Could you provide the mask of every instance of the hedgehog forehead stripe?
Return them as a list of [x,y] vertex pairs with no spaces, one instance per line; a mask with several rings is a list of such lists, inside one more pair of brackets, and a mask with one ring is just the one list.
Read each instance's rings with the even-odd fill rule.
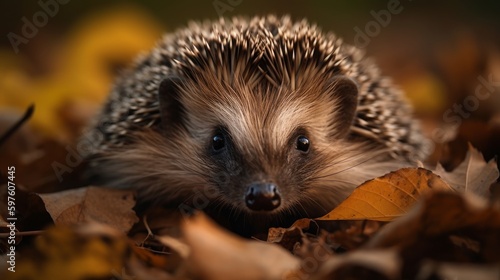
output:
[[315,26],[306,21],[294,22],[288,17],[267,16],[248,19],[238,17],[229,21],[222,19],[216,22],[190,23],[188,28],[181,29],[173,34],[166,35],[148,55],[139,60],[133,72],[129,72],[118,81],[104,110],[99,119],[103,122],[110,124],[100,128],[104,135],[99,145],[102,152],[108,148],[125,144],[129,133],[143,128],[156,126],[160,119],[157,94],[159,85],[165,77],[171,74],[190,78],[208,73],[216,75],[222,80],[231,81],[236,77],[243,79],[250,86],[264,85],[275,87],[285,84],[293,90],[306,79],[321,75],[326,78],[338,74],[342,74],[356,81],[359,87],[359,104],[351,134],[381,143],[393,151],[395,155],[409,157],[416,156],[421,158],[424,153],[422,147],[425,143],[422,138],[414,134],[417,125],[409,115],[410,110],[399,91],[395,89],[388,80],[380,76],[379,70],[370,61],[363,59],[363,55],[358,49],[347,45],[331,33],[323,33]]

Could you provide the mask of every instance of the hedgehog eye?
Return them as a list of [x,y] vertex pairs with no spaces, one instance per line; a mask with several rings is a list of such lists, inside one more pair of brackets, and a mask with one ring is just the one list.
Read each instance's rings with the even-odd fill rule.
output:
[[214,151],[219,151],[224,148],[226,144],[225,141],[224,135],[221,133],[216,133],[212,138],[212,147]]
[[307,152],[308,151],[310,146],[310,142],[308,138],[306,136],[302,135],[297,138],[296,148],[301,151],[303,152]]

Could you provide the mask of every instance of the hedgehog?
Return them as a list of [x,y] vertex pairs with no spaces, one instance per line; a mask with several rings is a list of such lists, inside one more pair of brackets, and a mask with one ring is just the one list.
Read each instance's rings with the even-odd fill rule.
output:
[[219,223],[238,233],[247,234],[261,232],[272,226],[286,226],[300,218],[314,218],[325,214],[341,202],[359,185],[365,181],[424,159],[430,147],[401,91],[356,47],[346,44],[332,33],[325,33],[306,20],[294,21],[288,16],[279,17],[270,15],[251,18],[240,17],[195,23],[164,36],[148,54],[141,56],[133,67],[118,78],[104,107],[82,139],[93,146],[87,158],[91,165],[89,180],[104,186],[135,189],[142,205],[159,205],[184,211],[195,209],[204,211]]

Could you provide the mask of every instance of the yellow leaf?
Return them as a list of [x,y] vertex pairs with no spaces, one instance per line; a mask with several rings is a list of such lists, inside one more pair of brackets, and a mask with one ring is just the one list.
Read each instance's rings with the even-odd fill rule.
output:
[[318,220],[367,220],[390,221],[406,213],[410,208],[419,198],[424,193],[431,190],[452,190],[450,186],[430,171],[422,168],[405,168],[366,182],[361,185],[344,201],[332,211]]

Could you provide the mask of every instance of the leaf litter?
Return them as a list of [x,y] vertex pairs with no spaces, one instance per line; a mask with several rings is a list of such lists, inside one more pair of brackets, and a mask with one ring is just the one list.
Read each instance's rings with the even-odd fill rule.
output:
[[[19,246],[18,273],[5,275],[6,279],[100,279],[126,279],[132,275],[136,279],[324,279],[351,277],[357,279],[430,279],[451,277],[458,262],[469,264],[460,266],[461,275],[478,275],[482,279],[492,279],[499,273],[500,251],[500,211],[498,202],[487,200],[490,186],[498,176],[495,161],[486,162],[478,151],[471,147],[467,157],[455,170],[448,172],[438,165],[435,172],[422,168],[405,168],[363,183],[342,203],[326,215],[317,219],[301,219],[289,228],[269,228],[267,240],[250,240],[237,236],[218,226],[202,213],[187,218],[174,211],[155,208],[142,212],[134,212],[135,201],[133,192],[95,187],[88,187],[46,194],[35,194],[19,186],[17,197],[19,205],[25,205],[17,229],[22,237],[16,241]],[[22,236],[22,232],[40,230],[35,236]],[[7,232],[4,219],[0,229],[4,236]],[[3,251],[8,244],[1,243]]]
[[500,202],[490,194],[499,175],[496,160],[486,161],[478,150],[470,146],[465,158],[454,170],[447,171],[439,162],[435,168],[404,168],[362,183],[343,203],[324,216],[313,219],[301,219],[288,228],[270,228],[266,240],[247,240],[220,227],[201,213],[188,218],[165,208],[137,209],[133,192],[88,186],[68,190],[68,185],[79,180],[78,169],[59,185],[49,165],[58,160],[63,162],[68,153],[62,143],[45,141],[55,153],[53,159],[37,156],[36,147],[20,157],[16,164],[25,169],[42,170],[21,178],[16,190],[16,206],[20,209],[16,225],[17,273],[6,273],[6,254],[11,244],[7,243],[9,232],[5,201],[7,186],[0,187],[1,204],[0,209],[0,250],[3,254],[0,275],[3,279],[307,279],[447,279],[458,276],[473,275],[478,279],[498,279],[500,258]]

